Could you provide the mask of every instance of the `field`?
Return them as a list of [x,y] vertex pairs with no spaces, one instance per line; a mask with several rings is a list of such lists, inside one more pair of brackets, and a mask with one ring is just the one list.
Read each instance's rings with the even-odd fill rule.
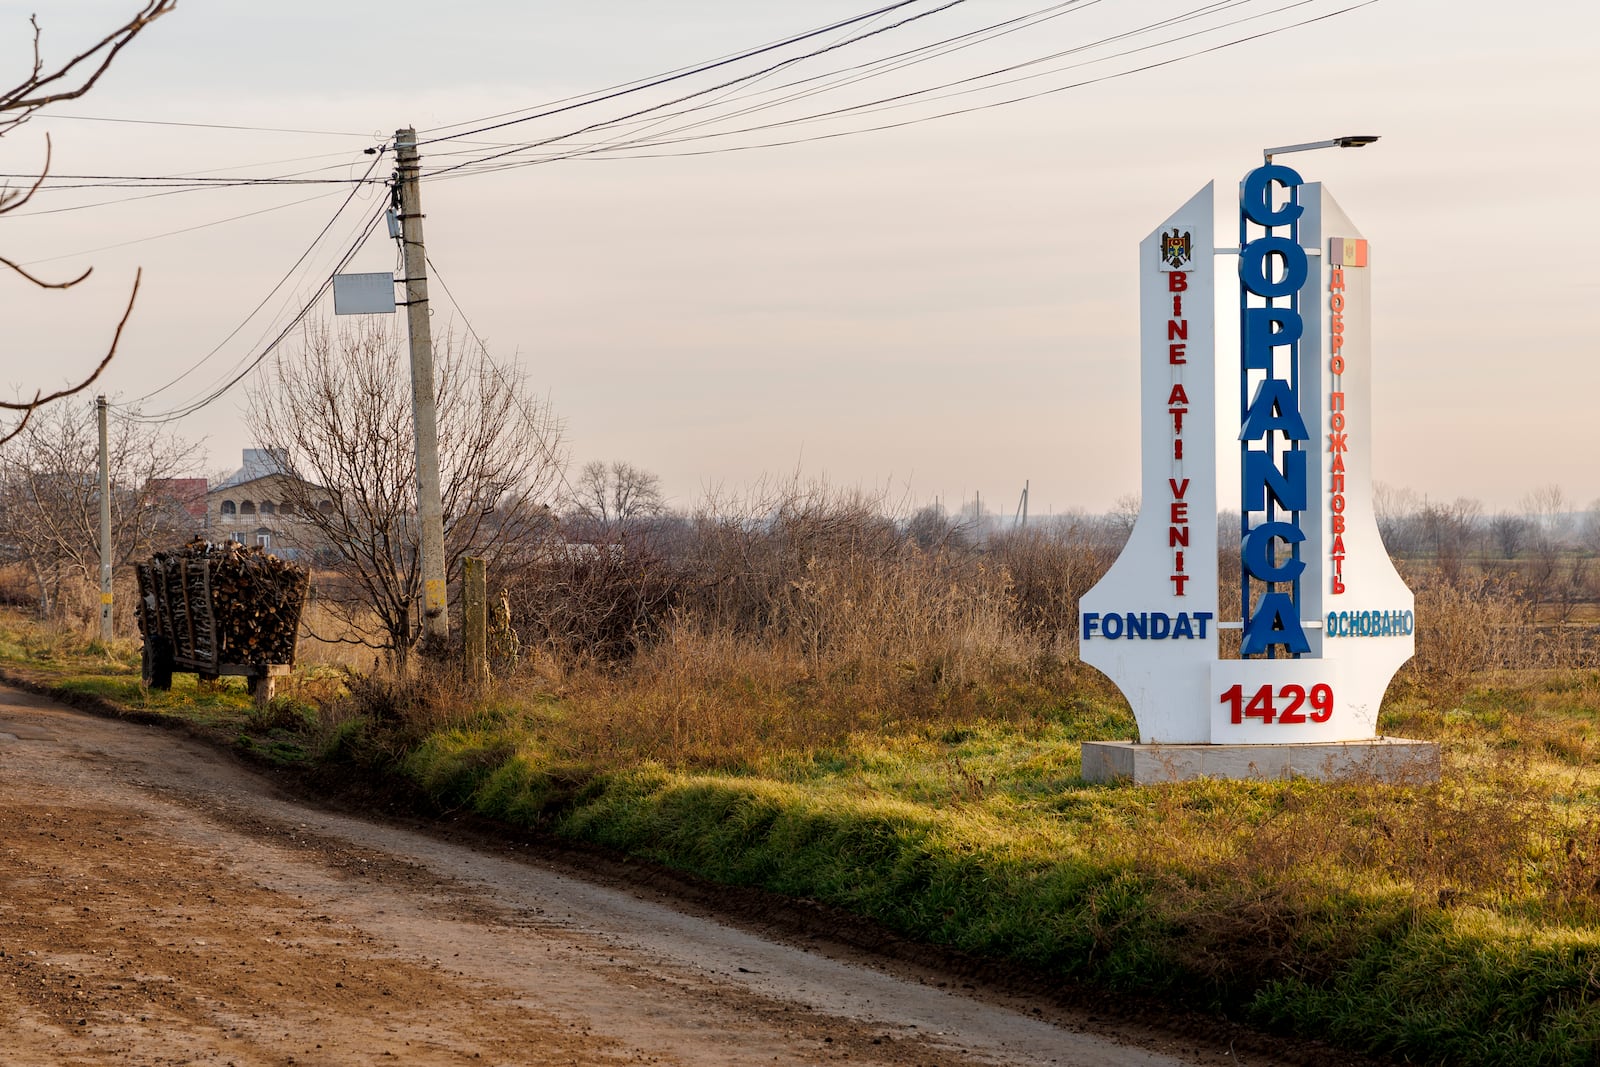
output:
[[[259,757],[408,782],[440,810],[467,810],[734,884],[757,886],[851,910],[906,935],[1011,965],[1041,977],[1169,1001],[1385,1059],[1438,1064],[1589,1064],[1600,1056],[1600,778],[1594,763],[1600,684],[1593,630],[1576,611],[1556,621],[1484,574],[1448,580],[1429,568],[1407,575],[1418,592],[1419,654],[1391,687],[1380,723],[1383,733],[1440,741],[1445,765],[1438,785],[1200,782],[1142,787],[1086,785],[1079,775],[1079,742],[1133,736],[1126,704],[1099,675],[1076,662],[1059,622],[1096,566],[1044,541],[1019,539],[983,556],[892,547],[853,527],[818,531],[811,545],[734,544],[744,574],[773,578],[736,589],[699,579],[721,558],[703,554],[694,583],[649,561],[588,560],[556,577],[588,595],[589,616],[564,618],[481,693],[466,692],[449,670],[422,663],[406,678],[321,665],[304,668],[265,712],[248,709],[242,690],[215,684],[160,696],[139,690],[132,644],[105,648],[13,618],[0,631],[0,661],[136,708],[201,719]],[[587,633],[586,655],[548,637]],[[632,605],[628,627],[615,626],[615,603]]]

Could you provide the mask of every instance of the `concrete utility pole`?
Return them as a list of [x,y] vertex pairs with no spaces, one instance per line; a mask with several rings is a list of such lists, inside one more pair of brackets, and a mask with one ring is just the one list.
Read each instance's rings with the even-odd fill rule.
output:
[[421,573],[423,582],[424,634],[442,641],[449,635],[435,388],[419,183],[420,162],[414,127],[396,131],[397,180],[399,191],[414,412],[418,515],[421,535]]
[[111,512],[108,437],[108,406],[106,397],[102,395],[96,397],[98,429],[99,459],[100,552],[101,604],[101,640],[108,643],[113,637],[113,610]]

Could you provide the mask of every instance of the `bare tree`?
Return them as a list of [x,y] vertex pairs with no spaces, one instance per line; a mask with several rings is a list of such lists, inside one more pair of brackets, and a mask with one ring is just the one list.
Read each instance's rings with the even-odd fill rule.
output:
[[1112,510],[1105,515],[1108,531],[1115,540],[1118,548],[1125,545],[1138,519],[1142,506],[1141,495],[1136,493],[1127,493],[1119,496],[1115,501]]
[[1551,600],[1557,606],[1557,621],[1564,625],[1572,621],[1578,608],[1590,595],[1592,560],[1580,554],[1574,553],[1566,558],[1560,566]]
[[584,466],[572,488],[572,505],[578,515],[606,532],[612,532],[633,520],[661,515],[666,509],[658,475],[623,461],[604,462],[595,460]]
[[1530,534],[1530,523],[1526,516],[1501,510],[1490,522],[1490,531],[1500,555],[1507,560],[1515,559],[1523,550],[1528,542]]
[[963,548],[969,545],[968,528],[956,518],[949,515],[940,502],[936,501],[917,510],[905,524],[906,537],[923,550],[935,550],[947,547]]
[[[1583,518],[1580,530],[1580,542],[1583,549],[1592,555],[1600,555],[1600,497],[1592,502]],[[1600,567],[1592,566],[1586,570],[1586,580],[1590,599],[1600,600]]]
[[1541,604],[1553,595],[1559,598],[1561,586],[1561,564],[1567,538],[1571,531],[1570,503],[1559,485],[1552,483],[1535,488],[1525,495],[1522,502],[1530,523],[1530,542],[1525,565],[1522,570],[1524,585],[1536,618]]
[[[280,488],[284,505],[298,516],[300,545],[340,580],[324,591],[323,602],[342,614],[348,633],[319,636],[356,641],[386,650],[402,666],[416,637],[414,617],[421,593],[415,495],[415,463],[409,363],[393,330],[385,323],[332,329],[322,324],[307,328],[298,351],[278,356],[270,375],[251,391],[247,421],[256,441],[277,456],[287,475]],[[529,554],[550,520],[546,501],[562,467],[557,420],[529,394],[521,375],[499,369],[486,354],[449,337],[436,345],[435,362],[447,575],[456,575],[463,555],[485,556],[492,566],[505,558]]]
[[[0,453],[0,552],[27,567],[35,582],[40,613],[47,616],[59,613],[61,590],[71,580],[96,581],[100,564],[99,541],[98,433],[93,405],[65,404],[49,408],[26,422],[9,447]],[[187,465],[194,449],[187,442],[159,430],[117,419],[108,436],[114,565],[124,567],[174,535],[172,510],[161,494],[160,483]]]
[[1457,498],[1453,504],[1436,504],[1426,501],[1415,519],[1419,536],[1423,544],[1432,550],[1436,564],[1443,578],[1452,583],[1461,580],[1464,560],[1479,531],[1482,506],[1479,501],[1467,498]]
[[1386,549],[1392,556],[1405,554],[1416,550],[1414,531],[1416,516],[1420,503],[1415,491],[1377,481],[1373,486],[1372,503],[1376,522]]
[[1579,536],[1581,546],[1590,553],[1600,554],[1600,498],[1596,498],[1589,506],[1581,521]]
[[1535,538],[1557,544],[1563,544],[1571,532],[1573,504],[1558,484],[1550,483],[1531,490],[1523,497],[1522,504],[1533,526]]
[[[14,87],[0,91],[0,137],[13,132],[41,109],[50,105],[79,98],[92,89],[123,48],[154,21],[174,9],[178,0],[148,0],[128,22],[102,37],[97,43],[53,68],[47,68],[40,49],[41,30],[35,16],[29,20],[32,27],[33,61],[28,74]],[[0,447],[17,437],[40,407],[83,391],[99,377],[114,356],[137,297],[141,275],[137,272],[129,299],[108,348],[90,374],[73,384],[50,392],[35,388],[32,396],[13,401],[0,401],[0,412],[14,420],[9,427],[0,423]],[[0,217],[28,205],[49,174],[51,146],[47,135],[40,175],[24,190],[0,184]],[[0,263],[30,284],[45,289],[69,289],[89,277],[92,267],[73,278],[55,281],[37,277],[15,261],[0,254]]]

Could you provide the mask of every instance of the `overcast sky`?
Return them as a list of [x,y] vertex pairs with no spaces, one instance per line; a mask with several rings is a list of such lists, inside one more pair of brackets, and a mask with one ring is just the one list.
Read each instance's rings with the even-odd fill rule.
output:
[[[1106,508],[1137,487],[1136,245],[1209,179],[1231,187],[1268,146],[1364,132],[1383,136],[1372,148],[1295,157],[1307,180],[1323,180],[1371,241],[1375,291],[1375,478],[1438,499],[1475,496],[1493,511],[1552,481],[1581,503],[1600,495],[1595,399],[1600,390],[1594,184],[1600,165],[1600,6],[1586,1],[1390,0],[1182,61],[1013,104],[879,132],[748,151],[673,155],[880,125],[1112,74],[1348,7],[1355,0],[1233,0],[1173,29],[1075,53],[1008,76],[1041,75],[999,90],[749,134],[488,172],[471,167],[423,185],[428,251],[466,318],[434,281],[435,333],[470,322],[498,359],[517,364],[561,417],[574,462],[621,459],[657,472],[676,504],[791,471],[888,491],[895,500],[971,499],[1008,513],[1027,479],[1035,512]],[[361,175],[399,126],[431,131],[696,64],[869,10],[867,0],[341,2],[187,0],[127,49],[97,89],[0,141],[0,171],[36,171],[49,132],[57,175]],[[198,190],[136,200],[140,189],[52,189],[2,225],[0,254],[61,274],[97,268],[79,290],[53,295],[0,279],[0,388],[52,386],[88,368],[108,337],[137,266],[145,286],[105,391],[129,400],[167,382],[222,344],[213,360],[141,406],[150,413],[181,407],[262,348],[326,277],[385,191],[367,187],[285,288],[225,344],[335,214],[347,185]],[[932,0],[855,27],[884,33],[697,101],[735,111],[742,97],[1051,7],[1057,16],[941,58],[693,134],[787,119],[927,87],[1082,46],[1201,6],[1198,0],[1051,4],[1044,0],[971,0],[897,29],[890,22],[940,6]],[[48,60],[82,47],[138,6],[134,0],[0,1],[0,64],[14,83],[28,63],[27,14],[37,10]],[[716,84],[707,78],[423,149],[429,168],[473,159]],[[202,445],[197,472],[234,468],[244,446],[243,385],[174,427]],[[380,228],[348,269],[389,271],[396,254]],[[290,133],[86,121],[66,116],[282,128]],[[618,135],[614,128],[559,142],[561,149]]]

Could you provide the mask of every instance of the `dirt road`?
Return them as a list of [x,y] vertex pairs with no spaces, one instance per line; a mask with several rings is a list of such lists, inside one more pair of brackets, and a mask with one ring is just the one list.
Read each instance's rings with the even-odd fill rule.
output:
[[935,980],[799,950],[614,888],[590,884],[530,859],[302,806],[224,755],[157,728],[96,719],[0,686],[0,1062],[9,1066],[94,1064],[685,1064],[1091,1064],[1111,1067],[1267,1062],[1145,1034],[1123,1044],[1081,1032],[1075,1021],[1029,1005],[999,1003],[940,988]]

